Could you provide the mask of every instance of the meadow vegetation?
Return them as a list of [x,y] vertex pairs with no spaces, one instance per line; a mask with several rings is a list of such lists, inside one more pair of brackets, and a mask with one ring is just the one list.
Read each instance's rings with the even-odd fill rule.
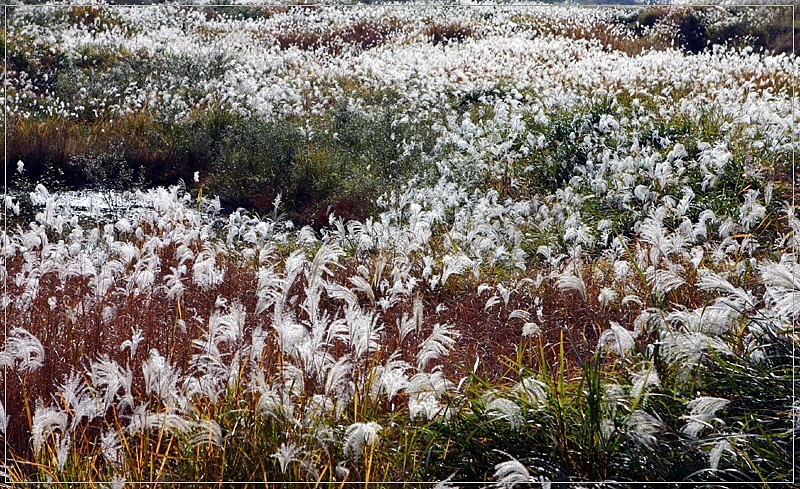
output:
[[8,176],[1,238],[4,322],[0,360],[4,396],[0,405],[1,481],[21,487],[67,487],[78,481],[116,488],[135,481],[163,486],[178,482],[359,486],[436,482],[441,489],[471,482],[505,488],[603,482],[603,487],[629,487],[633,482],[694,483],[699,487],[761,487],[794,479],[799,406],[794,394],[800,273],[793,159],[797,137],[797,60],[791,50],[787,8],[508,6],[108,6],[16,6],[6,9],[6,109]]

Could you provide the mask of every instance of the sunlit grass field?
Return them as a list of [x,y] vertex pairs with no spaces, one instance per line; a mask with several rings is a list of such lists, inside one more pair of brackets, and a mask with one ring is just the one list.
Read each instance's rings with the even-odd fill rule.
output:
[[630,487],[636,483],[673,487],[762,487],[794,481],[800,404],[795,397],[800,223],[795,213],[798,60],[793,53],[792,7],[749,7],[518,5],[57,5],[8,5],[3,17],[5,168],[2,249],[3,310],[0,486],[168,487],[179,482],[236,487],[367,487],[468,487]]

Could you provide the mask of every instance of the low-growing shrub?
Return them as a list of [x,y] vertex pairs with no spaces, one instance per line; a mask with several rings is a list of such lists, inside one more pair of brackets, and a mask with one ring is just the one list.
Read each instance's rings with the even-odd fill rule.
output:
[[471,25],[454,22],[450,22],[430,21],[423,30],[423,34],[429,41],[435,45],[441,45],[445,46],[449,43],[454,42],[461,42],[475,35],[475,31]]

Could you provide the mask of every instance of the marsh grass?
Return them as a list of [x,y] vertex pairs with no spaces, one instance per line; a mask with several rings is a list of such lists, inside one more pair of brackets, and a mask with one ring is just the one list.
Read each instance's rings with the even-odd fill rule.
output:
[[[696,102],[702,86],[669,84],[658,78],[637,92],[614,82],[588,95],[582,76],[564,89],[579,93],[564,103],[503,77],[469,85],[458,72],[426,104],[426,115],[411,114],[403,107],[421,87],[367,86],[363,74],[339,73],[318,87],[324,105],[309,97],[297,105],[310,113],[262,117],[194,88],[199,79],[220,77],[233,67],[223,52],[199,57],[138,54],[85,46],[78,54],[23,35],[9,40],[9,73],[28,72],[33,99],[20,101],[8,122],[10,161],[25,160],[13,177],[5,209],[12,224],[1,237],[7,320],[0,357],[7,392],[0,418],[2,444],[11,456],[0,469],[14,486],[141,483],[160,487],[183,481],[224,484],[360,487],[440,481],[538,485],[592,481],[622,487],[629,482],[675,482],[759,487],[790,478],[798,408],[791,396],[796,368],[797,222],[791,203],[791,131],[781,125],[793,77],[784,69],[762,70],[763,55],[715,49],[699,55],[717,63],[747,60],[729,82],[769,92],[750,115]],[[329,33],[310,27],[262,32],[253,39],[274,41],[275,56],[361,56],[374,49],[385,54],[413,42],[456,54],[493,38],[490,14],[419,24],[398,17],[351,19]],[[656,7],[625,18],[567,29],[569,55],[620,51],[632,59],[682,44],[689,51],[713,32],[702,11]],[[139,174],[156,187],[134,194],[143,202],[136,212],[89,219],[73,211],[51,184],[136,186]],[[133,74],[179,76],[187,109],[174,111],[147,98],[142,110],[127,112],[101,106],[102,84],[133,81]],[[323,6],[205,7],[187,29],[213,39],[225,22],[264,22],[325,14]],[[95,35],[128,28],[126,20],[94,7],[44,9],[15,18],[42,27],[53,21]],[[38,103],[46,93],[84,97],[96,106],[64,113]],[[514,17],[530,44],[549,27]]]

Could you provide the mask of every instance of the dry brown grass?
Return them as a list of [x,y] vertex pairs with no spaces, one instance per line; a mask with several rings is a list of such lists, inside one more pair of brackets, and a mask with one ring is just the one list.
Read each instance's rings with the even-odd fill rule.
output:
[[322,49],[334,56],[340,54],[342,50],[349,46],[361,50],[367,50],[384,44],[390,40],[392,35],[403,26],[398,19],[390,18],[377,22],[366,20],[360,20],[353,24],[321,31],[303,30],[287,30],[276,33],[275,37],[282,51],[293,46],[303,50],[313,50]]
[[476,33],[472,26],[464,23],[456,22],[442,22],[433,20],[429,22],[423,30],[423,34],[435,45],[446,45],[452,42],[462,42],[468,38],[473,37]]

